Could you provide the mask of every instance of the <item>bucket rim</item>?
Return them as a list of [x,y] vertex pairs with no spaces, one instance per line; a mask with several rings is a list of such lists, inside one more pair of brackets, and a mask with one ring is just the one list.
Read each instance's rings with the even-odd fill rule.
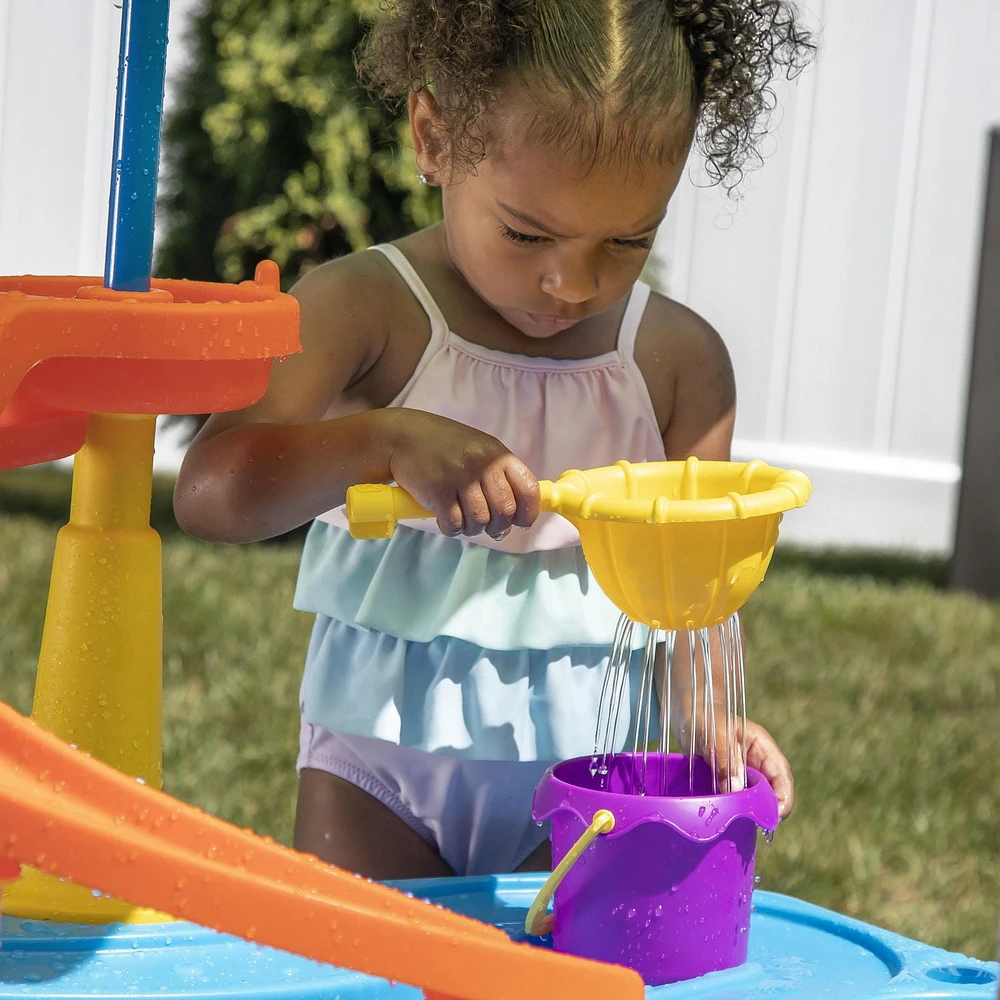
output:
[[[719,837],[737,820],[748,819],[767,832],[776,830],[779,820],[777,797],[766,777],[754,768],[747,767],[748,783],[746,788],[737,792],[687,796],[647,796],[589,788],[563,780],[558,774],[561,769],[591,761],[590,755],[557,762],[548,769],[535,789],[532,812],[535,822],[542,823],[562,812],[569,812],[585,826],[590,825],[597,809],[606,809],[616,817],[614,829],[601,837],[615,839],[646,823],[654,823],[672,828],[678,834],[693,842],[706,843]],[[668,758],[678,761],[687,761],[687,754],[670,753]],[[634,757],[630,751],[616,757]],[[663,756],[658,752],[647,757]]]

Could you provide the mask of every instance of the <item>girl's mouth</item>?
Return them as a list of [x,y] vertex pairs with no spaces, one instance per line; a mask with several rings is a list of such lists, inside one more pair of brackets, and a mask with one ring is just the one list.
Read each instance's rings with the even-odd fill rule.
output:
[[525,311],[525,313],[528,318],[533,324],[541,329],[555,333],[569,328],[579,322],[582,317],[578,318],[569,318],[560,316],[537,314]]

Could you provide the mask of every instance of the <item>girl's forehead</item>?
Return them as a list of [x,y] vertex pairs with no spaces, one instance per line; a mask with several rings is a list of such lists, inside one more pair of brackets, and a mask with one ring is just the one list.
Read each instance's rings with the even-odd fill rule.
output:
[[486,200],[492,199],[501,208],[514,209],[516,214],[545,223],[545,229],[557,235],[573,236],[595,231],[625,235],[646,233],[659,223],[683,172],[687,155],[640,160],[619,156],[587,157],[578,151],[535,140],[528,135],[509,133],[504,143],[492,142],[476,171],[475,183]]

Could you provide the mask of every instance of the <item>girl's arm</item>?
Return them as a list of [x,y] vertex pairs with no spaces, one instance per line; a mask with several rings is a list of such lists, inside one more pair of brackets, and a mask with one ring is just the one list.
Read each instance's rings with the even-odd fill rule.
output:
[[[443,530],[450,534],[500,533],[512,523],[530,525],[538,513],[538,488],[534,477],[499,441],[457,423],[422,411],[384,408],[395,394],[392,375],[379,367],[395,323],[413,315],[413,304],[374,254],[357,254],[314,269],[292,291],[300,303],[302,352],[274,365],[268,390],[259,402],[241,411],[213,415],[189,447],[175,487],[174,504],[178,523],[188,533],[208,541],[245,542],[280,535],[343,503],[347,488],[357,483],[396,480],[436,513]],[[407,372],[396,379],[396,390],[406,381]]]
[[[367,371],[388,337],[388,328],[380,308],[379,275],[356,258],[347,258],[311,271],[291,292],[300,302],[302,352],[273,365],[268,389],[260,401],[242,410],[212,415],[189,447],[179,474],[174,496],[175,513],[181,527],[190,534],[209,541],[250,541],[279,534],[309,520],[328,499],[339,500],[355,475],[380,481],[386,476],[388,433],[380,415],[369,409],[335,420],[324,420],[347,385]],[[358,321],[363,300],[374,302],[364,323]]]

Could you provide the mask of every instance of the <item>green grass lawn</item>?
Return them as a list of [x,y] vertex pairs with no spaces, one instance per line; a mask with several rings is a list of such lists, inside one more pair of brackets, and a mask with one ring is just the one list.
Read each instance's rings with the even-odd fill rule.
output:
[[[815,555],[780,549],[773,568],[745,612],[749,639],[747,678],[752,715],[774,733],[796,768],[797,809],[769,846],[761,841],[757,861],[762,887],[798,896],[915,938],[982,958],[994,958],[1000,897],[1000,605],[942,591],[943,563],[861,555]],[[169,514],[168,482],[158,482],[153,518],[164,536],[165,650],[165,781],[167,790],[212,812],[288,843],[294,802],[298,683],[310,621],[290,608],[299,547],[295,544],[218,548],[180,536]],[[65,480],[29,472],[0,474],[0,696],[25,712],[29,707],[55,531],[66,512]],[[26,513],[42,485],[48,498],[39,515]]]

